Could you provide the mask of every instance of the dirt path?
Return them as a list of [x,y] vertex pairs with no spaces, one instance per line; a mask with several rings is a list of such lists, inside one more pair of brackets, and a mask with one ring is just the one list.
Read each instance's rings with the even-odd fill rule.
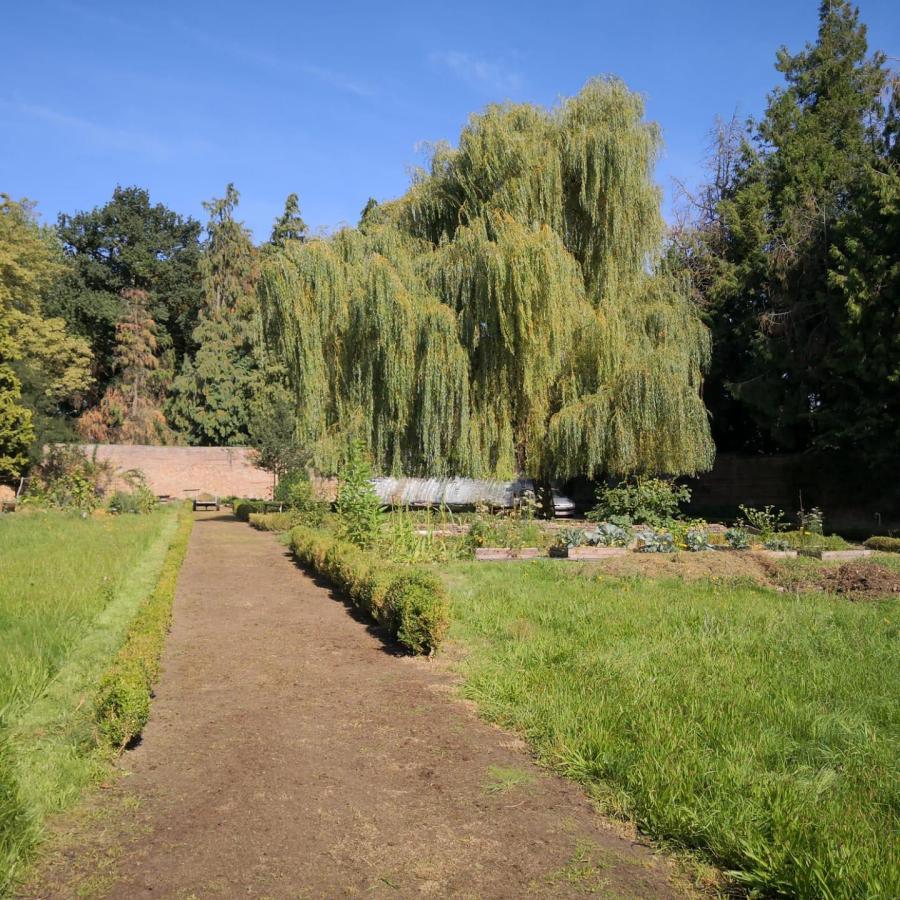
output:
[[223,514],[199,515],[178,585],[174,620],[152,714],[141,745],[125,754],[120,765],[127,772],[60,825],[25,897],[420,897],[628,896],[655,897],[679,896],[668,861],[606,827],[576,786],[536,769],[518,741],[479,720],[451,692],[451,679],[438,665],[398,655],[329,593],[299,570],[271,535],[256,532]]

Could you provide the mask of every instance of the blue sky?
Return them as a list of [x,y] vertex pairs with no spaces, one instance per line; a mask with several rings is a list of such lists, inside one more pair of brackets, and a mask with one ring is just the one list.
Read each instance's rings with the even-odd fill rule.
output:
[[[316,230],[354,222],[369,196],[386,199],[404,192],[410,166],[424,162],[423,142],[456,139],[469,114],[496,100],[528,101],[547,105],[576,92],[591,75],[615,74],[646,96],[648,116],[662,126],[666,148],[656,176],[670,198],[673,176],[696,181],[715,115],[758,114],[778,77],[772,65],[779,45],[797,49],[816,35],[817,3],[812,0],[758,0],[752,3],[639,1],[610,3],[454,2],[444,4],[198,0],[138,2],[9,0],[3,12],[4,51],[0,60],[0,191],[37,200],[44,220],[54,220],[58,212],[92,208],[108,199],[116,183],[146,186],[155,200],[202,219],[201,203],[233,181],[241,193],[240,216],[264,240],[289,191],[299,193],[305,220]],[[872,45],[900,58],[900,9],[895,0],[862,0],[861,9]]]

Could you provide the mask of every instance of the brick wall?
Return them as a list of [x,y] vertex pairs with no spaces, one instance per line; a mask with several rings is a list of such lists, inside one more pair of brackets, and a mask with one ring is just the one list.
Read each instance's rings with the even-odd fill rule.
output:
[[152,491],[159,495],[191,498],[202,492],[223,497],[229,495],[259,498],[271,498],[273,483],[272,475],[253,465],[251,449],[234,447],[173,447],[134,445],[99,445],[81,445],[87,456],[111,462],[117,470],[141,469]]
[[900,511],[898,507],[896,482],[880,483],[858,472],[842,469],[838,459],[804,454],[787,454],[767,456],[749,456],[722,453],[717,456],[712,471],[688,482],[694,492],[688,511],[711,518],[736,516],[738,503],[756,507],[772,505],[784,511],[793,519],[802,501],[804,508],[819,507],[824,510],[826,529],[861,537],[900,529]]

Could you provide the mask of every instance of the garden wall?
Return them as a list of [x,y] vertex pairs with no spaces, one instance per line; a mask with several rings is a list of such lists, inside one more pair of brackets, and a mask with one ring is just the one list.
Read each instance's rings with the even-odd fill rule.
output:
[[786,454],[767,456],[748,456],[728,453],[718,455],[712,471],[688,482],[693,492],[690,512],[710,518],[730,518],[737,514],[737,504],[759,507],[772,504],[793,516],[800,507],[801,495],[804,508],[821,507],[825,513],[827,530],[869,535],[900,529],[900,509],[897,504],[897,484],[874,483],[859,471],[845,471],[837,460],[822,455]]
[[201,493],[224,496],[271,498],[273,486],[272,475],[254,465],[250,448],[235,447],[189,447],[92,444],[81,446],[87,456],[110,462],[117,470],[140,469],[144,474],[150,488],[155,494],[183,498],[192,498]]

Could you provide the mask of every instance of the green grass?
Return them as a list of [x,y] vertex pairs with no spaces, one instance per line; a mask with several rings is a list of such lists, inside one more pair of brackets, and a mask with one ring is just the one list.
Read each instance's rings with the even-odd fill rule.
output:
[[820,594],[795,596],[736,582],[693,583],[588,577],[556,562],[496,565],[458,563],[445,568],[453,596],[453,636],[467,646],[464,690],[489,718],[524,734],[543,760],[583,783],[608,811],[635,820],[643,830],[673,847],[693,849],[732,873],[736,880],[763,893],[808,897],[900,897],[900,813],[898,691],[900,616],[896,601],[854,603]]
[[505,793],[519,787],[530,785],[534,780],[533,776],[526,771],[515,767],[489,766],[487,772],[489,777],[484,788],[486,793],[490,794]]
[[81,519],[80,515],[57,512],[17,514],[0,518],[0,699],[0,895],[19,874],[39,833],[43,818],[73,801],[88,782],[106,772],[108,755],[97,742],[94,721],[94,698],[99,678],[121,644],[138,608],[153,588],[176,524],[175,509],[167,508],[148,515]]

